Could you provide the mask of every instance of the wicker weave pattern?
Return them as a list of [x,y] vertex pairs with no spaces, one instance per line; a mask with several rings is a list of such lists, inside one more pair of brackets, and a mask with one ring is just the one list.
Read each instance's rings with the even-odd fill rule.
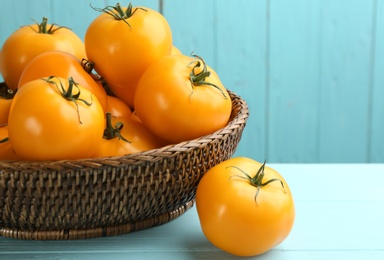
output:
[[233,155],[239,142],[248,117],[248,109],[245,101],[230,91],[233,107],[230,122],[226,127],[210,135],[186,142],[140,153],[120,157],[48,162],[26,162],[0,161],[0,235],[22,239],[76,239],[123,234],[166,223],[177,217],[192,207],[198,182],[204,173],[216,164],[229,158]]

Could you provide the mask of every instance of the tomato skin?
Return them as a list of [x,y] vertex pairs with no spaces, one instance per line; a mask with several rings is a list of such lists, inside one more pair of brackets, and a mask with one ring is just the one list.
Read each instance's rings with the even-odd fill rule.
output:
[[120,99],[116,97],[112,96],[107,96],[108,102],[106,113],[110,113],[113,117],[119,117],[130,118],[132,113],[132,112],[129,106],[124,102]]
[[228,94],[214,70],[208,66],[208,70],[211,71],[211,76],[205,78],[207,82],[217,85],[221,91],[210,85],[192,86],[190,79],[190,73],[193,67],[190,63],[195,61],[194,58],[182,55],[169,55],[162,58],[147,69],[141,78],[137,86],[134,105],[137,114],[141,121],[156,135],[170,143],[177,143],[210,134],[226,125],[230,117],[232,104]]
[[[13,148],[18,157],[25,160],[49,160],[76,159],[87,158],[91,155],[102,138],[105,124],[104,117],[104,112],[97,98],[87,89],[79,86],[80,94],[79,98],[85,100],[92,105],[87,105],[79,100],[77,102],[77,108],[74,102],[64,99],[58,89],[55,85],[47,82],[43,79],[38,79],[29,82],[19,89],[14,98],[10,111],[8,123],[9,131],[9,137]],[[61,78],[54,78],[51,80],[59,84],[61,82],[66,90],[68,89],[68,80]],[[77,88],[74,93],[78,92]]]
[[[18,159],[13,149],[9,140],[7,141],[2,143],[0,142],[0,160],[16,160]],[[0,141],[2,140],[9,137],[8,132],[8,126],[0,126]]]
[[132,108],[135,88],[140,76],[148,66],[161,57],[171,53],[172,45],[172,34],[168,23],[164,17],[158,12],[146,7],[133,7],[135,13],[130,17],[124,20],[117,20],[110,15],[103,13],[96,18],[89,26],[86,32],[84,40],[87,55],[90,61],[94,62],[96,72],[102,76],[107,82],[114,94],[123,100]]
[[266,166],[264,170],[265,174],[263,183],[273,178],[278,178],[284,183],[284,189],[279,181],[272,182],[260,189],[255,202],[255,197],[257,188],[253,186],[245,179],[241,178],[242,172],[232,166],[238,167],[253,177],[261,166],[261,164],[249,158],[240,157],[227,160],[211,168],[202,178],[198,186],[196,196],[196,205],[201,226],[204,234],[209,241],[217,247],[229,253],[239,256],[252,256],[264,253],[280,243],[288,236],[293,226],[295,215],[295,209],[292,194],[287,183],[279,173]]
[[19,79],[18,88],[21,88],[25,84],[30,81],[44,77],[55,76],[67,79],[71,77],[81,86],[90,90],[97,98],[105,111],[107,108],[107,95],[105,89],[92,78],[92,76],[85,71],[82,66],[81,61],[72,54],[60,51],[48,51],[38,55],[27,64]]
[[[56,50],[64,51],[72,54],[81,60],[81,59],[86,57],[84,44],[80,38],[73,32],[69,29],[65,28],[61,28],[55,31],[51,34],[43,33],[39,33],[38,24],[33,24],[31,25],[22,27],[13,32],[6,40],[2,46],[0,64],[4,81],[10,89],[15,90],[17,89],[19,79],[26,65],[37,55],[47,51]],[[59,26],[54,25],[53,30]],[[48,29],[51,25],[47,25]]]
[[112,125],[115,126],[119,121],[124,125],[120,133],[128,142],[121,139],[115,138],[107,140],[108,139],[104,139],[100,142],[92,156],[93,158],[113,156],[121,156],[153,149],[160,147],[160,143],[157,139],[145,126],[138,122],[128,118],[116,117],[112,117]]
[[7,124],[8,120],[9,113],[10,109],[13,99],[7,99],[0,97],[0,126],[4,124]]

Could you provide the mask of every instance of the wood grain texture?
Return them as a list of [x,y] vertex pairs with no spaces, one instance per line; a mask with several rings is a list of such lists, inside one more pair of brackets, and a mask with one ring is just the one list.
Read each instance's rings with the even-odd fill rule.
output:
[[370,66],[372,58],[371,53],[372,42],[374,38],[372,30],[373,26],[374,8],[373,1],[365,1],[363,5],[360,1],[331,1],[322,1],[321,43],[322,51],[320,66],[321,74],[321,88],[319,93],[321,100],[319,128],[319,161],[334,162],[338,161],[349,162],[362,162],[367,161],[367,150],[369,131],[369,109],[371,101],[369,95],[370,87]]
[[[145,6],[158,10],[162,1],[162,10],[172,29],[174,45],[187,55],[192,52],[202,56],[211,67],[216,70],[227,88],[239,94],[247,101],[250,108],[250,117],[236,155],[248,156],[261,161],[266,159],[270,162],[384,162],[384,105],[382,101],[384,94],[384,2],[379,0],[311,0],[277,1],[267,0],[213,0],[209,1],[133,0],[131,4]],[[32,23],[31,18],[39,21],[46,15],[51,21],[70,27],[83,39],[88,24],[98,15],[88,4],[99,7],[116,4],[111,0],[94,0],[88,1],[17,0],[0,2],[0,45],[19,26]]]
[[214,68],[217,66],[217,53],[215,50],[217,42],[217,37],[215,32],[217,27],[216,12],[216,1],[210,1],[198,0],[196,1],[164,1],[163,14],[169,23],[173,34],[173,43],[183,54],[188,55],[192,53],[203,57],[207,64]]
[[222,1],[216,1],[217,25],[216,33],[217,37],[217,47],[215,48],[217,60],[216,69],[220,76],[223,83],[227,88],[232,89],[244,98],[247,102],[249,106],[250,114],[246,128],[243,134],[244,141],[240,142],[236,156],[251,156],[260,161],[267,159],[268,151],[268,128],[269,124],[268,115],[268,88],[269,84],[268,71],[269,64],[268,55],[268,26],[269,26],[267,1],[263,0],[252,1],[242,0],[231,0],[223,4]]
[[268,136],[269,143],[268,156],[271,162],[276,161],[282,162],[293,161],[309,162],[313,160],[318,160],[318,144],[317,140],[319,133],[318,116],[320,100],[318,94],[320,75],[318,66],[321,54],[320,32],[319,28],[321,16],[319,12],[320,5],[319,1],[302,1],[295,1],[295,9],[290,1],[271,1],[270,14],[270,52],[269,57],[270,61],[269,110],[269,132]]

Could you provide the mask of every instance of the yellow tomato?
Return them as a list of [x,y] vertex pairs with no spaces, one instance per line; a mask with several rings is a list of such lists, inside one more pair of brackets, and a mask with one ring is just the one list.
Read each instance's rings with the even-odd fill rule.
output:
[[147,69],[142,76],[137,86],[134,103],[135,111],[142,122],[156,135],[170,143],[177,143],[197,138],[214,132],[225,126],[228,122],[231,113],[232,103],[228,93],[214,70],[205,64],[203,60],[199,57],[190,57],[182,55],[169,55],[162,58]]
[[80,60],[86,57],[84,45],[82,41],[74,32],[67,28],[54,25],[47,24],[48,19],[44,17],[42,23],[38,24],[38,23],[22,27],[17,30],[7,38],[2,47],[1,52],[0,66],[4,81],[10,89],[14,90],[17,88],[19,79],[25,67],[33,58],[42,53],[48,51],[57,50],[67,52],[72,54]]
[[101,105],[95,96],[89,90],[78,85],[71,79],[66,79],[54,77],[34,80],[27,83],[17,91],[11,106],[8,123],[9,131],[9,137],[12,146],[18,156],[26,160],[60,160],[88,158],[93,152],[102,139],[105,123],[104,116],[104,112]]
[[295,215],[294,201],[288,185],[282,176],[271,168],[249,158],[240,157],[227,160],[211,168],[202,178],[198,186],[196,196],[196,205],[203,232],[209,241],[217,247],[229,253],[240,256],[255,256],[266,252],[282,242],[289,234],[293,226]]
[[102,9],[94,8],[96,10],[102,12],[88,27],[85,36],[85,45],[87,56],[90,61],[95,63],[95,71],[104,78],[115,95],[126,102],[133,109],[133,102],[136,85],[141,75],[146,69],[150,65],[163,56],[171,54],[172,44],[172,35],[170,27],[167,21],[161,14],[156,11],[146,7],[133,7],[131,4],[127,7],[123,7],[118,4],[115,6],[108,6]]

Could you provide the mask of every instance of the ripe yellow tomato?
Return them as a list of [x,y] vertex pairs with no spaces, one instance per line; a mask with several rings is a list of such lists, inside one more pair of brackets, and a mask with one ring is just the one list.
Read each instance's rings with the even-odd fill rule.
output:
[[227,160],[211,168],[202,178],[198,185],[196,196],[196,205],[202,230],[207,239],[215,246],[229,253],[239,256],[255,256],[266,252],[282,242],[289,234],[293,226],[295,217],[295,211],[293,197],[288,185],[282,176],[274,170],[250,158],[239,157]]
[[67,28],[54,25],[47,24],[48,19],[44,17],[41,24],[36,23],[31,25],[22,27],[18,29],[6,39],[2,47],[1,52],[0,66],[4,81],[10,89],[14,90],[17,88],[19,79],[26,65],[37,55],[47,51],[58,50],[70,53],[77,57],[80,60],[86,57],[84,44],[82,41],[74,32]]
[[82,87],[74,82],[73,79],[66,79],[55,77],[34,80],[27,83],[17,91],[11,106],[8,123],[9,137],[12,146],[17,156],[25,160],[58,160],[88,158],[95,150],[103,135],[105,122],[104,117],[104,112],[97,98],[87,89]]
[[162,58],[147,69],[142,76],[137,86],[134,103],[135,111],[142,122],[156,135],[170,143],[177,143],[210,134],[226,125],[230,117],[232,105],[229,95],[214,70],[205,64],[201,58],[195,58],[182,55],[169,55]]
[[102,12],[89,26],[86,32],[84,41],[87,55],[89,60],[95,63],[95,71],[103,77],[107,82],[114,94],[123,100],[132,108],[136,85],[141,75],[149,65],[163,56],[171,54],[172,44],[172,34],[168,23],[164,17],[156,11],[146,7],[132,7],[131,3],[128,7],[123,7],[117,4],[116,7],[110,6],[103,9],[95,9]]

